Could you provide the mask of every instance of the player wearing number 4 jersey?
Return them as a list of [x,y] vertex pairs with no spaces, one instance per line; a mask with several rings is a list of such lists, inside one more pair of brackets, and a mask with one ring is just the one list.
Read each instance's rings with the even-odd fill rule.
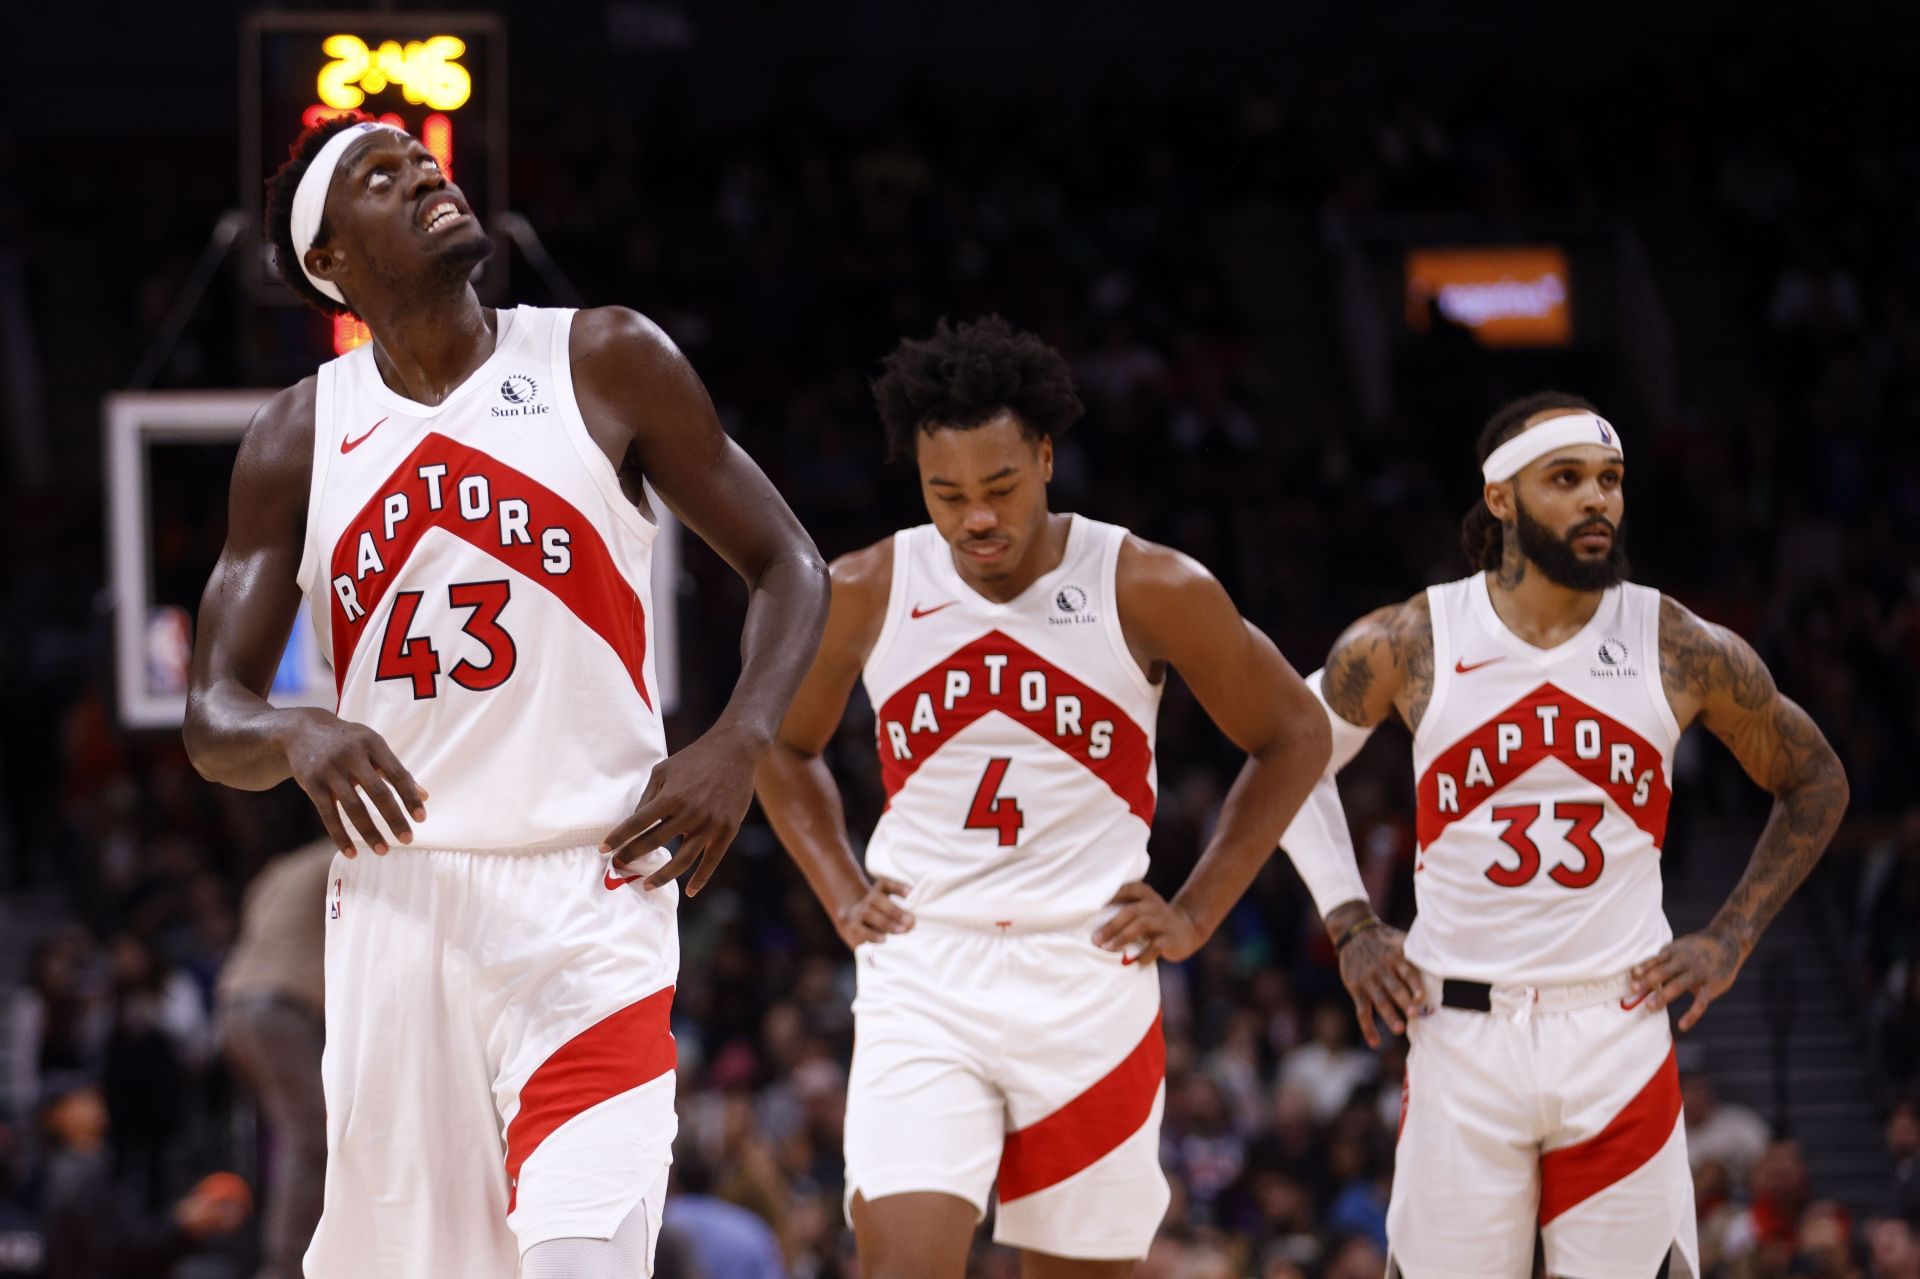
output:
[[[1164,1072],[1155,960],[1191,956],[1243,892],[1326,762],[1326,720],[1293,669],[1199,564],[1111,525],[1047,510],[1054,441],[1081,413],[1064,360],[995,317],[900,344],[874,388],[894,451],[914,457],[931,522],[834,562],[832,603],[824,645],[758,777],[759,796],[779,834],[857,955],[856,1044],[846,1115],[847,1190],[862,1272],[871,1279],[960,1279],[976,1223],[997,1194],[996,1239],[1021,1249],[1028,1279],[1123,1275],[1145,1253],[1169,1199],[1156,1154]],[[1155,802],[1154,719],[1167,667],[1177,668],[1218,726],[1250,756],[1192,875],[1170,902],[1142,881]],[[888,803],[859,866],[850,847],[834,783],[820,757],[861,677],[876,715],[876,742]]]
[[[337,847],[327,901],[325,1083],[328,1156],[324,1212],[304,1263],[308,1276],[366,1279],[630,1279],[650,1272],[675,1124],[669,1014],[678,962],[673,878],[690,868],[696,893],[725,851],[750,799],[751,775],[810,659],[827,603],[827,581],[811,542],[756,466],[725,438],[697,378],[662,333],[633,312],[481,308],[468,279],[489,245],[462,197],[419,143],[397,129],[345,120],[308,131],[270,187],[268,231],[288,285],[325,309],[357,312],[374,340],[266,403],[247,432],[234,475],[228,538],[200,612],[186,742],[205,776],[251,790],[294,779],[312,799]],[[649,584],[660,501],[736,567],[751,586],[741,681],[717,724],[684,750],[666,758]],[[338,684],[338,712],[275,709],[264,700],[303,591]]]
[[[1549,392],[1507,406],[1491,420],[1479,443],[1485,489],[1463,532],[1468,555],[1483,571],[1367,616],[1343,634],[1312,682],[1330,710],[1335,746],[1330,769],[1283,838],[1340,949],[1341,971],[1372,1043],[1375,1012],[1412,1041],[1388,1223],[1390,1273],[1409,1279],[1525,1279],[1539,1231],[1555,1279],[1697,1279],[1694,1209],[1667,1006],[1690,991],[1682,1032],[1730,985],[1760,933],[1818,859],[1844,811],[1848,790],[1838,759],[1804,711],[1782,695],[1747,643],[1651,590],[1622,581],[1623,446],[1618,431],[1582,399]],[[1718,736],[1777,802],[1744,877],[1705,931],[1674,940],[1662,912],[1660,868],[1676,741],[1696,721]],[[1371,915],[1332,778],[1378,723],[1395,714],[1413,730],[1417,800],[1416,920],[1404,938]]]

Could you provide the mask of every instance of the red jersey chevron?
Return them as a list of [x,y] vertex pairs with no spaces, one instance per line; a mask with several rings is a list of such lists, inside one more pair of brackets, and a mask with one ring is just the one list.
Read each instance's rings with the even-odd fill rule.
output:
[[[1113,791],[1144,822],[1151,825],[1156,800],[1151,781],[1152,754],[1146,732],[1108,698],[998,630],[991,631],[940,660],[889,696],[876,715],[877,744],[885,791],[890,801],[919,767],[963,729],[989,713],[999,713],[1030,729],[1036,736],[1075,759]],[[907,735],[908,755],[900,757],[887,737],[886,724],[905,725],[912,723],[916,704],[922,696],[930,699],[936,725]],[[1078,698],[1080,732],[1058,733],[1057,698]],[[1023,675],[1039,672],[1044,695],[1038,708],[1028,708],[1021,695]],[[947,675],[956,671],[968,674],[968,690],[946,706]],[[1103,720],[1112,726],[1105,754],[1095,758],[1096,742],[1088,727]],[[997,680],[987,658],[996,658]]]
[[[1656,847],[1662,847],[1671,798],[1660,751],[1634,730],[1548,682],[1485,721],[1434,758],[1417,783],[1417,839],[1421,848],[1429,847],[1454,822],[1470,814],[1499,791],[1547,759],[1555,759],[1608,795],[1620,812],[1649,835]],[[1454,797],[1452,804],[1443,804],[1443,781]],[[1644,781],[1646,790],[1641,802],[1634,802]]]
[[[477,547],[546,589],[618,654],[643,702],[653,707],[644,677],[646,648],[644,607],[590,520],[566,499],[524,473],[487,454],[436,432],[427,434],[380,485],[335,542],[329,567],[332,579],[349,578],[360,612],[350,621],[337,586],[331,597],[331,630],[337,691],[342,685],[366,627],[428,529],[439,529]],[[565,528],[570,564],[562,573],[544,569],[541,529]],[[484,475],[489,497],[488,511],[474,518],[462,514],[461,480]],[[500,502],[516,499],[527,505],[527,518],[506,535],[497,513]],[[364,538],[369,539],[382,566],[357,576],[358,559]],[[386,502],[396,495],[405,495],[405,511],[388,526]],[[446,469],[431,482],[422,470]]]

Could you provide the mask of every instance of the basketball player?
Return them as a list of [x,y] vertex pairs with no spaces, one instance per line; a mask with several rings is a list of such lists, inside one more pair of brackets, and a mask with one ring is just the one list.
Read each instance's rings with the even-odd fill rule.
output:
[[[270,184],[267,229],[284,280],[325,312],[352,311],[369,325],[373,341],[267,401],[248,430],[234,474],[228,540],[202,602],[185,739],[207,778],[254,790],[293,778],[312,799],[337,849],[327,887],[325,1092],[329,1143],[323,1216],[304,1261],[308,1275],[386,1277],[637,1276],[649,1273],[675,1124],[669,1011],[677,966],[676,875],[697,892],[727,848],[750,800],[752,774],[812,657],[829,590],[814,545],[760,471],[722,432],[699,380],[665,335],[633,311],[482,308],[468,280],[490,247],[471,210],[423,146],[399,129],[341,120],[308,131]],[[711,730],[667,759],[653,653],[650,559],[663,503],[730,562],[750,586],[740,682]],[[303,594],[338,685],[338,712],[270,707],[265,697]]]
[[[1562,1279],[1645,1279],[1698,1274],[1694,1211],[1668,1005],[1691,991],[1683,1032],[1727,989],[1763,929],[1817,861],[1846,808],[1847,786],[1838,759],[1804,710],[1782,695],[1748,643],[1652,590],[1628,583],[1621,541],[1625,449],[1618,431],[1581,398],[1548,392],[1507,405],[1489,421],[1478,446],[1485,485],[1462,538],[1478,573],[1364,617],[1338,639],[1323,671],[1309,678],[1330,709],[1335,747],[1330,769],[1283,839],[1325,918],[1369,1043],[1378,1044],[1374,1013],[1412,1040],[1388,1224],[1392,1273],[1411,1279],[1525,1279],[1540,1229],[1549,1273]],[[1741,883],[1704,932],[1674,939],[1662,911],[1660,868],[1675,747],[1685,727],[1702,722],[1777,801]],[[1413,731],[1417,789],[1416,922],[1404,938],[1370,911],[1332,777],[1381,721],[1396,713]]]
[[[994,1239],[1022,1250],[1028,1279],[1123,1276],[1146,1251],[1170,1197],[1157,1157],[1164,1061],[1155,959],[1184,960],[1206,941],[1251,881],[1327,759],[1324,718],[1297,673],[1200,564],[1112,525],[1048,510],[1054,442],[1082,413],[1065,361],[1040,341],[994,317],[899,344],[873,388],[893,453],[914,457],[931,521],[835,561],[828,633],[757,780],[762,806],[857,957],[856,1041],[845,1126],[847,1194],[863,1274],[872,1279],[958,1279],[991,1192],[999,1197]],[[1155,796],[1155,716],[1169,666],[1178,670],[1221,730],[1249,756],[1192,876],[1170,902],[1143,881]],[[834,782],[821,758],[859,677],[875,709],[877,748],[889,803],[867,846],[867,871],[854,859]]]

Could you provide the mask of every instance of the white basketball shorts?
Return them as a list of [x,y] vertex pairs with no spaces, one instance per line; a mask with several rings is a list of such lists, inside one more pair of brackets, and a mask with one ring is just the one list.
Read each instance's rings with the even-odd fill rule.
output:
[[1625,976],[1578,987],[1493,987],[1489,1012],[1441,1006],[1441,982],[1429,979],[1431,1015],[1414,1019],[1388,1222],[1390,1274],[1406,1279],[1530,1279],[1536,1231],[1540,1232],[1548,1274],[1576,1279],[1699,1279],[1697,1234],[1673,1042],[1667,1015],[1628,998]]
[[650,892],[610,874],[595,847],[477,852],[399,848],[384,856],[334,857],[327,892],[325,1088],[328,1154],[323,1215],[304,1261],[308,1279],[513,1279],[525,1250],[552,1238],[609,1238],[638,1204],[657,1233],[676,1121],[670,1012],[678,959],[674,886]]
[[857,948],[856,1046],[849,1080],[845,1132],[848,1202],[911,1192],[939,1192],[965,1199],[984,1215],[991,1193],[999,1197],[994,1239],[1001,1244],[1069,1258],[1124,1259],[1144,1256],[1170,1200],[1158,1157],[1165,1057],[1156,966],[1134,964],[1093,944],[1094,919],[1077,926],[1055,931],[973,930],[920,922],[912,931]]

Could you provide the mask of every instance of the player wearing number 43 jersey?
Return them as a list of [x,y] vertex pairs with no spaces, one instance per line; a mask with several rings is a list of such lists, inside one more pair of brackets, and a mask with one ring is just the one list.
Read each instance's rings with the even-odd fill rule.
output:
[[[675,1124],[670,1010],[677,967],[674,877],[690,868],[696,893],[726,849],[750,799],[751,775],[813,654],[828,587],[813,545],[758,468],[723,435],[697,378],[661,332],[632,312],[481,308],[468,279],[489,245],[463,198],[419,143],[398,129],[345,119],[307,132],[270,187],[268,233],[287,284],[325,310],[357,312],[373,340],[266,403],[247,433],[234,474],[227,544],[202,602],[186,735],[193,761],[208,778],[255,790],[292,778],[310,795],[337,848],[327,896],[325,1088],[328,1156],[324,1213],[304,1262],[308,1276],[366,1279],[630,1279],[650,1272]],[[719,723],[684,750],[666,758],[649,586],[660,501],[739,569],[751,587],[742,678]],[[303,590],[338,686],[338,712],[275,709],[264,700]]]
[[[1469,514],[1462,540],[1481,571],[1365,617],[1342,635],[1312,682],[1332,714],[1332,766],[1283,838],[1325,919],[1370,1042],[1376,1013],[1411,1042],[1388,1224],[1390,1273],[1409,1279],[1525,1279],[1539,1231],[1555,1279],[1697,1279],[1698,1251],[1668,1005],[1690,991],[1682,1032],[1730,985],[1761,932],[1819,857],[1845,809],[1847,786],[1836,756],[1803,710],[1782,695],[1747,643],[1649,589],[1627,583],[1620,534],[1625,466],[1621,434],[1582,399],[1550,392],[1510,404],[1491,419],[1480,441],[1484,496]],[[1777,803],[1739,886],[1705,931],[1674,940],[1662,912],[1660,868],[1676,741],[1696,721],[1720,738]],[[1332,777],[1389,714],[1413,730],[1417,800],[1416,920],[1405,938],[1371,915]]]
[[[1169,1199],[1157,1155],[1164,1058],[1154,960],[1192,955],[1242,894],[1326,762],[1326,719],[1293,669],[1199,564],[1107,524],[1047,510],[1054,441],[1081,413],[1064,360],[994,317],[900,344],[874,390],[894,451],[915,459],[930,522],[834,562],[831,612],[822,649],[758,777],[759,796],[774,825],[857,956],[856,1043],[845,1126],[848,1201],[863,1273],[873,1279],[960,1279],[976,1223],[997,1195],[996,1239],[1021,1249],[1028,1279],[1124,1275],[1146,1251]],[[1154,719],[1167,667],[1177,668],[1216,723],[1249,757],[1194,872],[1170,902],[1142,881],[1155,802]],[[887,808],[869,840],[864,873],[850,849],[834,782],[820,758],[860,677],[872,702]]]

